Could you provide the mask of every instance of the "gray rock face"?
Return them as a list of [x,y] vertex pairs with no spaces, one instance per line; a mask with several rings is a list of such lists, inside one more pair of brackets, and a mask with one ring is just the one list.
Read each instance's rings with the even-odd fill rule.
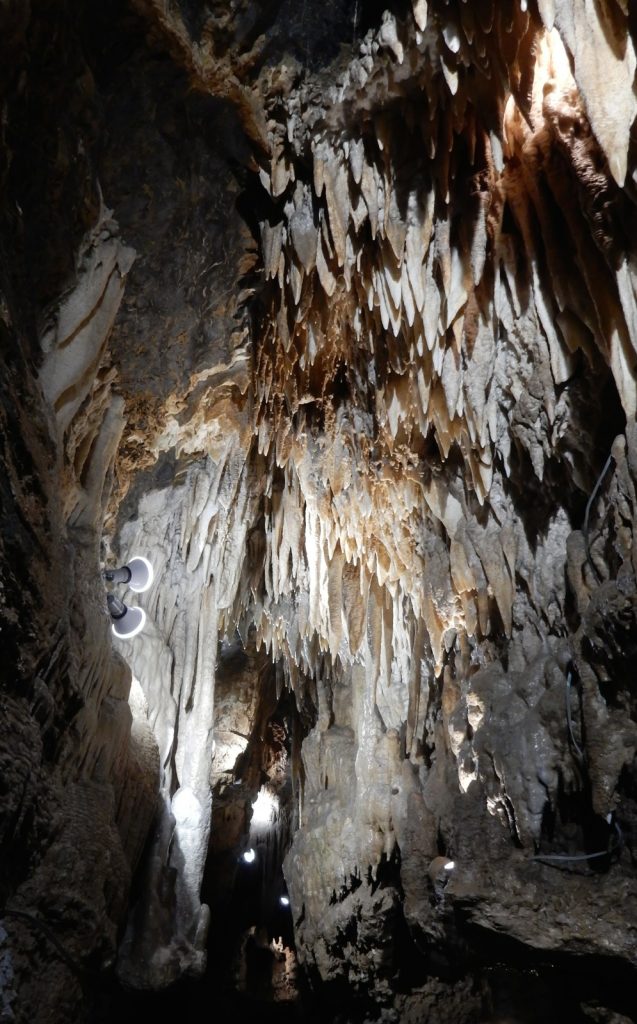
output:
[[[1,633],[3,654],[0,751],[0,1019],[79,1021],[92,984],[161,990],[220,962],[228,992],[265,1002],[295,998],[297,983],[309,985],[319,1019],[405,1021],[626,1020],[635,1019],[637,748],[635,686],[637,449],[634,90],[637,30],[629,4],[608,2],[345,4],[171,4],[150,0],[95,11],[57,2],[0,9],[0,203]],[[139,599],[148,624],[131,642],[112,641],[100,569],[137,554],[152,559],[155,582]],[[231,948],[222,954],[223,928],[236,912]],[[291,901],[286,921],[274,914],[279,892]],[[239,857],[252,848],[258,870],[251,875]]]

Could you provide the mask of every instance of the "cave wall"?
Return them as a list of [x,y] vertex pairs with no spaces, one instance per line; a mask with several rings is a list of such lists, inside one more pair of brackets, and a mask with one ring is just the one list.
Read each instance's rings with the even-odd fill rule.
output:
[[[116,960],[119,924],[126,909],[130,879],[140,859],[157,801],[158,749],[149,728],[131,729],[130,670],[112,645],[98,561],[100,537],[112,481],[114,459],[125,423],[122,398],[112,390],[115,373],[108,360],[107,342],[135,252],[121,241],[117,225],[103,201],[90,155],[95,108],[89,72],[65,8],[48,5],[30,12],[19,5],[2,6],[2,154],[0,158],[2,263],[2,589],[1,872],[0,982],[2,1020],[75,1019],[86,1004],[87,980],[100,977]],[[66,60],[68,77],[60,76],[60,61]]]
[[[79,1000],[79,983],[61,994],[71,967],[47,945],[43,926],[58,934],[80,963],[99,970],[119,941],[118,976],[129,985],[158,987],[203,970],[210,911],[201,894],[220,763],[243,782],[229,817],[238,853],[250,834],[248,804],[260,785],[214,723],[219,640],[250,639],[294,697],[302,725],[284,822],[293,837],[284,863],[299,962],[318,997],[392,1019],[478,1020],[497,1010],[498,989],[484,971],[523,956],[591,965],[591,988],[565,996],[564,1013],[629,1013],[634,964],[635,699],[634,695],[636,410],[635,195],[635,13],[620,2],[369,4],[208,5],[138,0],[78,14],[72,4],[6,5],[2,187],[5,484],[3,494],[7,658],[4,790],[12,796],[4,817],[4,967],[11,1006]],[[98,566],[138,552],[154,559],[145,633],[112,652]],[[88,941],[69,909],[66,883],[96,819],[105,867],[86,880],[86,901],[99,908]],[[39,955],[58,978],[47,999],[26,975]],[[128,908],[128,882],[149,836],[133,902]]]

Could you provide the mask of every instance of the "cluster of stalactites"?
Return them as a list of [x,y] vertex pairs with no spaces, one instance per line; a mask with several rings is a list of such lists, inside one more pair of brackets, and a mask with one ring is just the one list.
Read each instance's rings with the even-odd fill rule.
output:
[[[470,484],[482,502],[490,490],[496,454],[508,470],[510,439],[506,421],[513,361],[541,360],[548,369],[542,404],[549,421],[554,416],[554,390],[571,378],[578,348],[590,354],[589,338],[613,368],[628,414],[635,410],[630,353],[636,342],[633,288],[625,264],[616,272],[605,265],[603,286],[619,292],[621,304],[611,309],[595,293],[595,281],[584,281],[584,297],[553,278],[553,265],[578,247],[582,231],[591,235],[590,208],[598,194],[594,170],[604,160],[586,120],[588,98],[581,100],[557,29],[547,30],[518,3],[485,5],[479,18],[468,4],[446,5],[438,12],[418,2],[413,23],[400,24],[387,14],[376,36],[367,39],[343,79],[329,95],[319,123],[303,120],[303,93],[290,99],[287,120],[271,121],[272,160],[260,176],[274,203],[274,213],[261,224],[264,271],[270,285],[270,316],[258,351],[255,376],[261,450],[275,442],[281,464],[298,425],[318,420],[322,431],[331,427],[346,403],[368,414],[363,426],[375,445],[390,454],[397,447],[419,455],[426,437],[434,437],[438,458],[445,461],[454,447],[461,452]],[[580,209],[575,202],[564,239],[542,237],[560,194],[542,197],[542,186],[557,192],[543,159],[554,144],[565,147],[572,166],[563,174],[570,187],[583,190]],[[574,38],[577,79],[588,83],[589,47]],[[508,351],[502,340],[521,325],[520,333],[540,337],[522,341],[528,352]],[[628,38],[623,62],[615,77],[630,72],[632,44]],[[566,25],[566,15],[550,17],[546,3],[541,9],[547,24]],[[312,174],[306,174],[306,151],[312,154]],[[623,123],[631,119],[632,106],[626,103]],[[571,137],[562,137],[566,118]],[[609,170],[619,173],[614,156]]]
[[[468,73],[461,59],[460,37],[444,30],[444,54],[435,32],[400,26],[387,15],[376,39],[362,47],[369,52],[351,67],[334,100],[361,113],[355,124],[320,130],[309,138],[313,161],[311,181],[293,161],[299,121],[293,109],[285,138],[274,142],[271,168],[260,177],[278,205],[279,218],[262,222],[265,277],[272,280],[271,324],[260,347],[255,384],[262,411],[259,436],[263,448],[307,412],[331,419],[346,400],[369,414],[368,433],[390,453],[397,445],[417,453],[431,430],[443,460],[455,443],[462,449],[476,492],[483,499],[491,484],[493,447],[499,435],[493,337],[497,334],[491,281],[481,289],[488,254],[498,249],[502,202],[496,179],[503,163],[496,104],[488,125],[457,80]],[[527,13],[516,18],[518,45],[530,34]],[[480,75],[492,74],[485,49]],[[355,69],[370,68],[364,79]]]
[[[386,13],[378,30],[367,35],[341,79],[321,95],[312,80],[273,103],[268,124],[271,161],[260,169],[261,186],[269,193],[269,215],[261,224],[266,313],[255,346],[256,463],[263,475],[251,485],[261,496],[262,518],[251,527],[235,595],[220,609],[222,629],[250,618],[275,658],[283,655],[291,678],[311,675],[321,658],[349,667],[370,657],[388,678],[405,675],[415,633],[424,625],[430,666],[438,672],[457,631],[483,638],[498,624],[508,636],[513,629],[516,575],[533,587],[531,558],[506,484],[521,449],[539,480],[570,428],[567,383],[584,359],[596,370],[610,364],[627,414],[635,411],[631,353],[637,342],[634,280],[627,257],[609,242],[613,208],[623,199],[615,182],[629,156],[625,124],[633,111],[626,87],[635,53],[621,13],[612,15],[617,32],[624,25],[623,57],[607,57],[616,97],[591,100],[591,47],[568,19],[568,4],[539,3],[539,18],[523,2],[427,4],[420,0],[404,23]],[[610,136],[590,131],[600,110],[616,101],[613,159],[605,165]],[[543,541],[569,526],[550,519]],[[550,228],[560,210],[560,231]],[[494,515],[479,514],[486,501]]]
[[[291,687],[315,673],[319,664],[327,660],[335,678],[356,664],[368,664],[376,686],[389,690],[393,682],[410,678],[416,634],[422,637],[422,658],[430,673],[438,674],[459,632],[478,638],[488,636],[496,625],[510,635],[515,593],[514,578],[519,542],[512,515],[504,510],[500,518],[480,523],[467,505],[460,476],[431,477],[427,482],[407,470],[397,477],[388,467],[371,481],[362,471],[353,433],[336,438],[332,450],[297,441],[284,469],[278,471],[272,458],[260,524],[250,533],[236,599],[223,616],[222,625],[230,630],[236,622],[256,625],[259,640],[267,646],[274,660],[282,659]],[[320,475],[325,465],[337,467],[341,486],[337,493]]]
[[[260,225],[269,310],[256,351],[254,383],[259,450],[272,464],[263,586],[257,594],[257,622],[272,649],[310,671],[320,653],[347,664],[360,658],[369,592],[380,585],[394,621],[426,622],[434,665],[440,668],[445,640],[459,625],[472,636],[488,633],[494,603],[506,634],[511,633],[520,521],[503,494],[515,455],[523,450],[540,482],[570,425],[564,388],[582,362],[610,365],[627,416],[635,413],[634,351],[637,347],[637,305],[629,258],[612,239],[613,210],[630,203],[614,182],[626,167],[631,100],[621,83],[630,76],[634,52],[624,15],[612,16],[624,35],[623,59],[600,44],[620,96],[590,99],[592,49],[569,19],[567,4],[541,3],[539,19],[523,3],[481,4],[479,16],[470,5],[419,3],[404,24],[386,13],[378,32],[369,34],[341,80],[320,99],[308,87],[289,97],[269,123],[272,158],[259,177],[271,200],[271,214]],[[616,100],[615,135],[593,133],[589,122]],[[487,531],[477,525],[475,501],[498,510]]]

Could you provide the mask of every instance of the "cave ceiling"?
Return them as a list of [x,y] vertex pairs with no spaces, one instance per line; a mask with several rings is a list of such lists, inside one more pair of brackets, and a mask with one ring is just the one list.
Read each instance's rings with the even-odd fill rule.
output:
[[[235,1],[112,0],[94,9],[63,0],[0,4],[0,364],[2,371],[2,634],[5,654],[0,829],[7,928],[0,924],[0,970],[17,1020],[38,1020],[36,1005],[73,1021],[83,995],[61,961],[34,981],[33,966],[51,957],[34,937],[66,920],[63,945],[75,959],[109,960],[126,986],[156,989],[205,971],[207,934],[215,936],[241,848],[253,842],[290,898],[297,966],[320,989],[347,992],[390,1020],[486,1021],[480,970],[514,951],[594,964],[600,983],[571,1020],[629,1021],[636,963],[637,701],[635,688],[637,457],[637,9],[627,0]],[[148,617],[141,635],[112,645],[100,569],[138,553],[153,560],[154,583],[139,601]],[[277,800],[270,837],[249,815],[261,790]],[[399,974],[408,946],[421,986]],[[621,981],[611,995],[602,967],[610,957]],[[85,845],[96,872],[79,870]]]

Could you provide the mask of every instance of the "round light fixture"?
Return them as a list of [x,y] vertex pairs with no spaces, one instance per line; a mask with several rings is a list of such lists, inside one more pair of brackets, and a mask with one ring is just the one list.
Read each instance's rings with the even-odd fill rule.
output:
[[135,556],[126,564],[131,573],[131,577],[128,584],[130,589],[137,593],[142,593],[148,590],[153,583],[154,575],[153,568],[150,562],[144,556]]
[[142,593],[148,590],[152,584],[154,577],[154,573],[151,563],[144,556],[133,556],[128,563],[117,569],[104,570],[103,577],[107,582],[127,584],[131,590],[137,593]]
[[130,607],[110,593],[107,597],[108,608],[112,621],[112,630],[115,636],[121,639],[130,639],[139,633],[143,629],[146,619],[146,614],[144,610],[138,607]]
[[282,895],[280,898],[280,904],[285,907],[289,906],[290,902],[289,897],[285,896],[287,895]]
[[243,852],[243,860],[247,863],[253,863],[256,857],[255,849],[251,848]]

